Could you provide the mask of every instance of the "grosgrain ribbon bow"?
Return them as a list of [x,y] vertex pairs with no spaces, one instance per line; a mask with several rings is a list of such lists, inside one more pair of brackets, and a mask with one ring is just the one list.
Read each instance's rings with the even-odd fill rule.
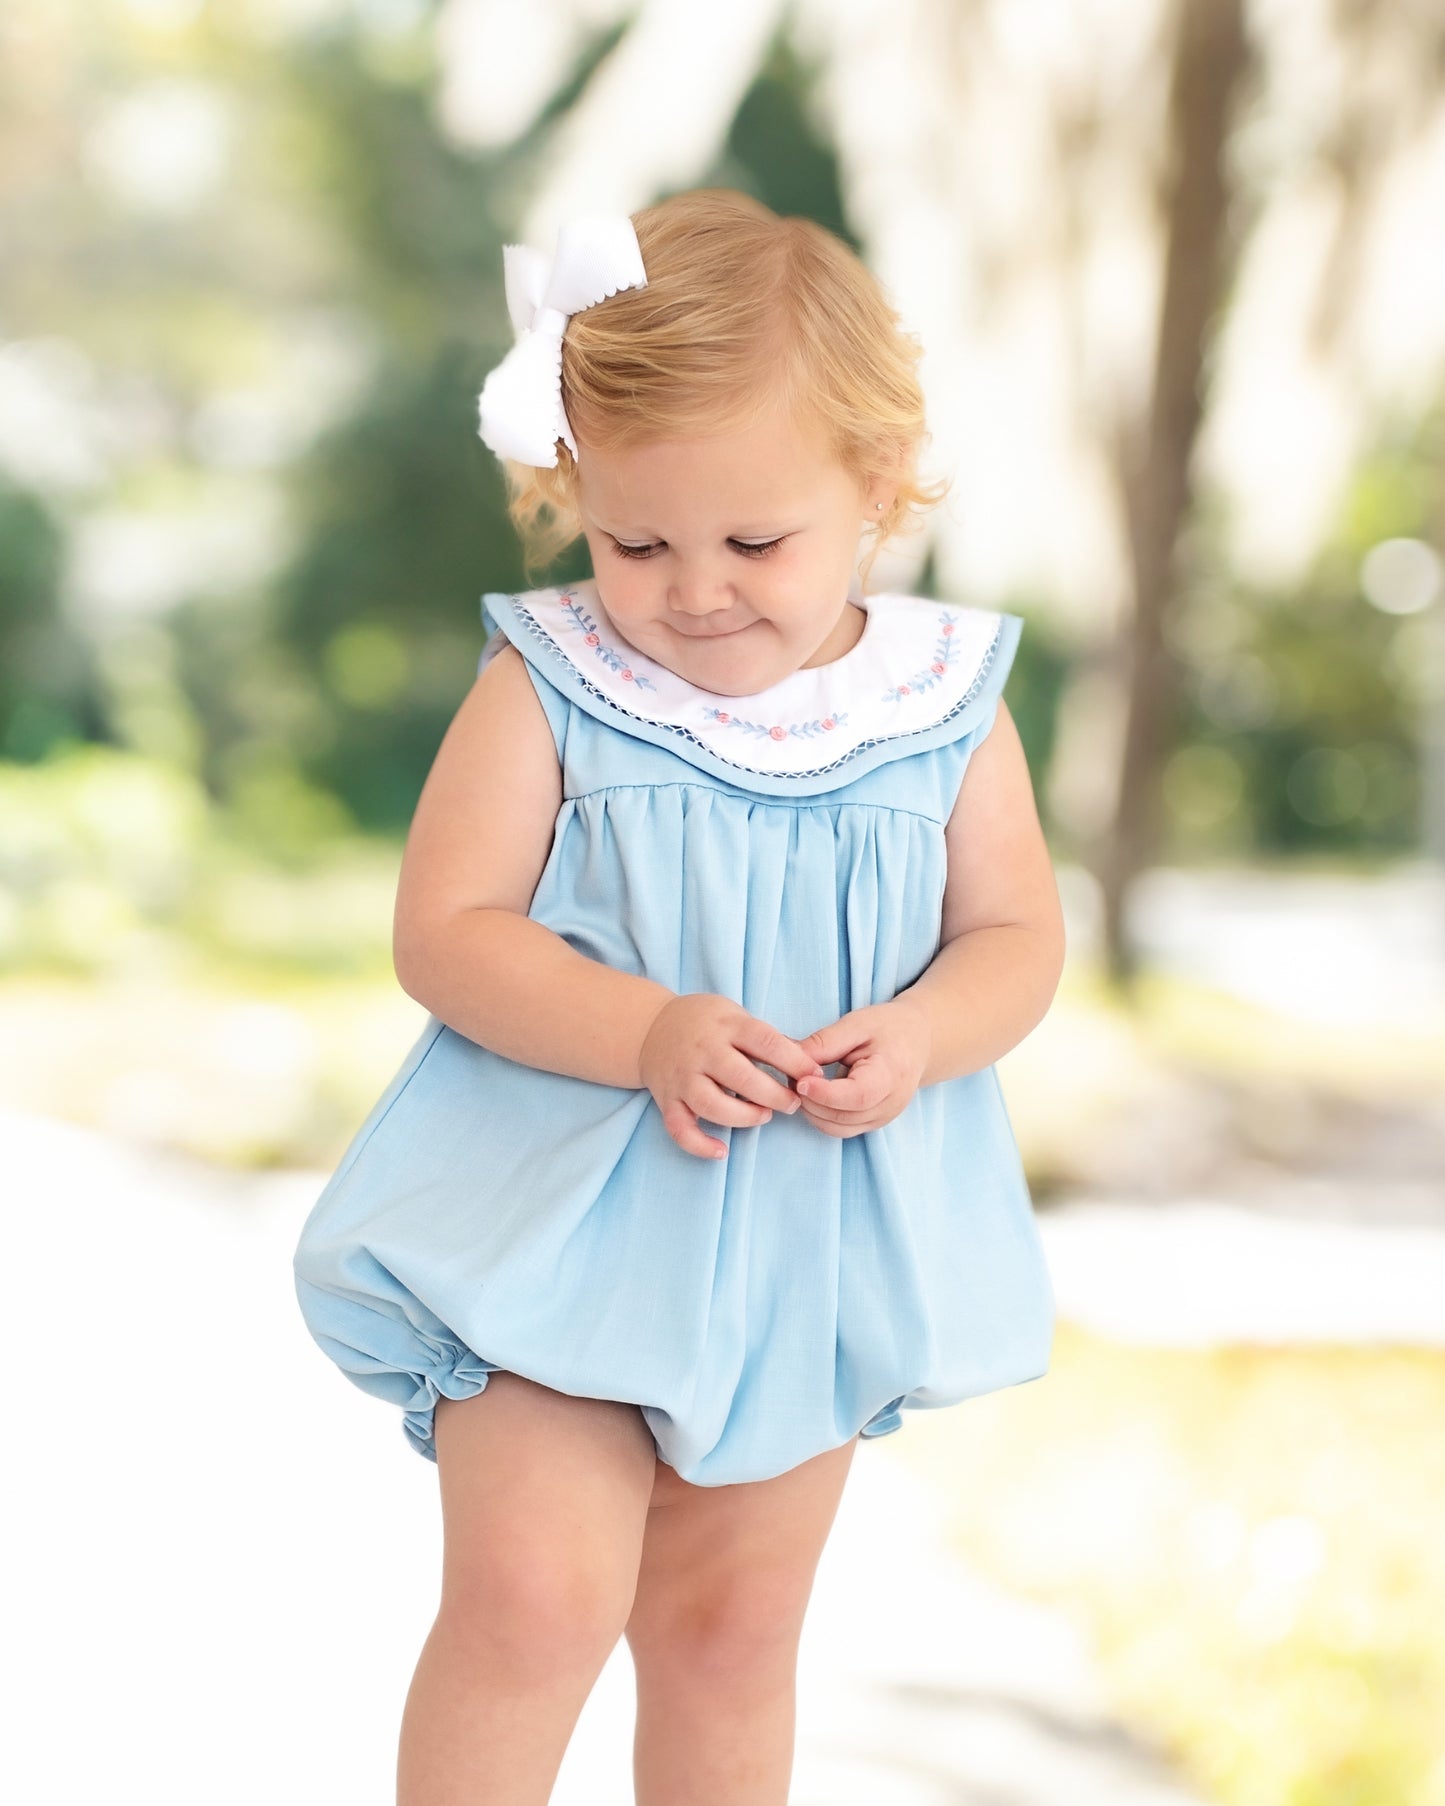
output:
[[486,378],[478,399],[479,436],[497,456],[536,466],[557,466],[556,440],[562,437],[575,459],[578,451],[563,405],[561,391],[563,336],[570,316],[622,290],[647,286],[640,248],[631,218],[624,216],[586,216],[561,225],[553,259],[525,244],[503,246],[505,296],[517,342]]

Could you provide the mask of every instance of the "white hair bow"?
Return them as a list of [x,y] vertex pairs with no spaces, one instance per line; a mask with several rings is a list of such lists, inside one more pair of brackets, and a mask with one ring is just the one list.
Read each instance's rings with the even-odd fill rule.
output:
[[640,248],[631,218],[625,215],[583,217],[561,225],[553,259],[526,245],[503,246],[505,296],[517,342],[485,379],[478,401],[479,436],[497,456],[537,466],[557,466],[556,440],[562,437],[575,459],[578,450],[561,400],[562,339],[570,316],[622,290],[647,286]]

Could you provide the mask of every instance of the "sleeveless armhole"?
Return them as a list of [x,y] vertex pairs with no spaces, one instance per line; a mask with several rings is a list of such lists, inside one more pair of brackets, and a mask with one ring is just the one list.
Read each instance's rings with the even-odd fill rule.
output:
[[[523,655],[523,665],[547,718],[559,764],[565,764],[565,745],[569,706],[565,698],[536,668],[531,660]],[[503,625],[493,625],[478,663],[478,675],[511,641]],[[482,599],[482,618],[485,627],[495,621],[486,604],[494,598],[491,592]]]
[[995,676],[995,686],[988,695],[984,707],[985,711],[959,742],[971,754],[988,736],[996,721],[1001,694],[1001,687],[1007,676],[1007,668]]
[[[527,662],[545,704],[553,691],[564,703],[684,758],[705,772],[764,795],[824,795],[893,760],[954,743],[977,744],[991,727],[1023,625],[1020,615],[909,597],[870,598],[869,611],[903,609],[890,644],[878,633],[867,672],[858,656],[866,637],[835,668],[823,666],[814,677],[799,672],[765,694],[779,718],[754,720],[710,707],[701,712],[676,675],[631,650],[621,657],[595,615],[591,583],[522,593],[488,592],[483,603]],[[866,727],[854,720],[837,757],[818,759],[830,733],[847,718],[829,699],[830,684],[840,691],[850,681],[858,685],[855,698],[842,694],[850,713],[865,717]]]

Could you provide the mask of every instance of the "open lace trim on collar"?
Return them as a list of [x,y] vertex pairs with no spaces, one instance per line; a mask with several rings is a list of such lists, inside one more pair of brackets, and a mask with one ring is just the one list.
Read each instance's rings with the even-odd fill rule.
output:
[[[701,690],[626,644],[607,620],[590,582],[514,594],[507,598],[530,634],[561,659],[586,691],[619,713],[678,735],[739,772],[807,780],[828,775],[868,748],[931,731],[969,706],[986,684],[1003,638],[1004,618],[995,611],[946,604],[925,598],[892,595],[861,598],[870,615],[860,640],[836,662],[796,673],[755,695],[730,698]],[[837,756],[820,764],[802,762],[826,745]],[[774,756],[751,761],[737,755],[743,746]]]

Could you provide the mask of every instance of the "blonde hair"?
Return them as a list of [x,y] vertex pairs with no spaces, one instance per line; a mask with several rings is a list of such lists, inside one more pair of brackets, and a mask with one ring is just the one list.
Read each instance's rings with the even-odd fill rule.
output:
[[[660,440],[745,430],[782,396],[800,429],[819,431],[833,458],[862,484],[881,475],[898,486],[893,504],[867,525],[875,537],[859,566],[862,583],[887,539],[919,529],[923,512],[941,501],[951,485],[946,479],[920,487],[916,461],[928,436],[916,366],[924,348],[902,325],[877,279],[842,240],[810,219],[779,216],[746,193],[701,188],[665,199],[632,215],[648,280],[644,288],[624,290],[572,316],[563,338],[562,391],[567,418],[578,441],[609,452]],[[559,437],[555,469],[504,460],[509,516],[521,537],[528,576],[533,576],[581,534],[576,463]]]

